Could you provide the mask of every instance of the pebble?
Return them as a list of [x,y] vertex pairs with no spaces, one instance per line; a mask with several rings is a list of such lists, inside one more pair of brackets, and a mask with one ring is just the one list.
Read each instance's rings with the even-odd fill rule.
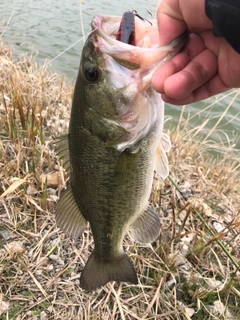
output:
[[51,254],[49,257],[50,259],[54,261],[58,264],[60,265],[64,265],[65,264],[63,260],[59,257],[57,255]]
[[45,320],[47,317],[47,315],[45,311],[42,311],[40,314],[40,318],[41,320]]
[[215,230],[219,233],[222,231],[223,231],[224,228],[221,223],[217,222],[218,221],[213,221],[212,223]]

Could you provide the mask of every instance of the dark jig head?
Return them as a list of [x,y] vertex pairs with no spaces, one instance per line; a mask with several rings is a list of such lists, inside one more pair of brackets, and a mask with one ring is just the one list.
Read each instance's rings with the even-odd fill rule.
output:
[[135,16],[144,21],[145,20],[149,22],[152,26],[152,24],[150,21],[143,18],[139,15],[138,14],[136,10],[132,10],[132,11],[125,12],[122,17],[122,18],[119,29],[117,33],[116,40],[135,46],[135,20],[134,22]]

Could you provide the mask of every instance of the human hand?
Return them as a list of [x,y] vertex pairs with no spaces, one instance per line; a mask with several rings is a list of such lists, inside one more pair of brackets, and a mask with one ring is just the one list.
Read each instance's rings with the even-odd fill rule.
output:
[[228,90],[234,87],[240,87],[240,55],[222,38],[216,38],[212,32],[212,23],[205,14],[205,0],[163,0],[158,9],[159,44],[164,45],[181,35],[187,27],[190,33],[189,40],[182,51],[155,72],[152,78],[152,84],[155,90],[162,94],[162,99],[167,102],[178,105],[189,104]]

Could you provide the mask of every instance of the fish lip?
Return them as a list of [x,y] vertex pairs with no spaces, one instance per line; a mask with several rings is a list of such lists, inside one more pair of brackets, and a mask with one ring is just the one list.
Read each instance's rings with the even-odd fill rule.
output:
[[[121,22],[121,17],[117,16],[113,16],[100,14],[96,14],[98,15],[95,15],[91,23],[92,31],[93,34],[101,37],[105,39],[108,43],[119,45],[127,50],[131,49],[134,50],[135,48],[139,48],[137,45],[135,46],[125,43],[122,42],[116,39],[117,32]],[[178,45],[180,43],[182,43],[181,47],[183,47],[186,42],[187,42],[189,35],[189,33],[187,29],[180,35],[180,36],[167,45],[168,46],[172,45],[174,47]],[[113,26],[112,28],[112,32],[108,32],[107,28],[105,27],[104,29],[104,23],[108,21],[109,19],[110,18],[115,19],[118,23],[115,28]],[[148,48],[141,48],[147,50],[148,49],[152,50],[158,47],[158,45],[153,45]]]
[[[144,69],[144,75],[148,73],[150,68],[153,75],[152,69],[154,71],[164,63],[171,59],[174,55],[180,51],[187,41],[188,37],[188,33],[187,30],[180,36],[172,41],[171,43],[165,46],[153,45],[150,44],[149,47],[142,46],[138,46],[139,42],[135,46],[116,40],[116,35],[121,21],[121,17],[98,14],[96,14],[92,21],[93,44],[98,52],[110,56],[121,65],[131,70]],[[135,27],[141,29],[145,27],[138,22]],[[156,21],[153,20],[154,26],[153,28],[156,27]],[[145,34],[143,33],[142,37],[145,38]],[[141,37],[139,37],[141,43]]]

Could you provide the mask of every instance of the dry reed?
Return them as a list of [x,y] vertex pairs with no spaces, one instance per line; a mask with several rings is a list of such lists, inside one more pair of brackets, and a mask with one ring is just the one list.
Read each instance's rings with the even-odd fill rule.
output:
[[[217,146],[207,138],[200,140],[199,135],[204,127],[204,123],[194,130],[188,129],[187,120],[181,117],[177,127],[170,130],[173,147],[169,155],[171,176],[179,191],[168,178],[165,182],[154,182],[151,200],[162,218],[162,231],[159,239],[147,247],[141,246],[133,242],[129,235],[125,237],[124,246],[138,273],[139,284],[111,283],[93,293],[84,292],[79,286],[80,273],[93,247],[93,240],[89,228],[77,242],[66,237],[55,225],[54,208],[67,179],[66,175],[54,152],[51,142],[54,137],[67,131],[73,87],[44,68],[37,74],[32,73],[37,68],[34,62],[25,58],[15,60],[8,49],[1,44],[0,53],[0,206],[0,319],[22,319],[162,319],[171,320],[190,319],[240,319],[240,291],[238,266],[240,259],[239,241],[240,221],[240,186],[239,159],[235,154],[230,142],[228,147]],[[207,150],[221,147],[223,154],[219,159],[211,158]]]

